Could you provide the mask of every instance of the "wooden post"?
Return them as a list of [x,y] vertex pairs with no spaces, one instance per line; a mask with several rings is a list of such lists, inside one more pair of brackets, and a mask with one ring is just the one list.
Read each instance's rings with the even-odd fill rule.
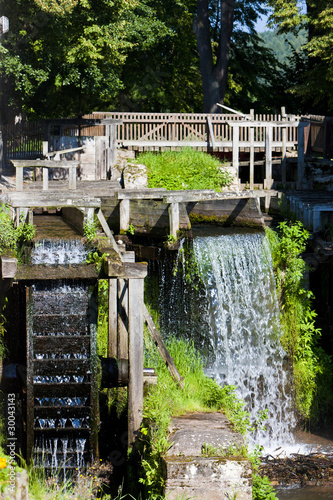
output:
[[179,203],[170,203],[169,208],[169,219],[170,235],[175,237],[176,239],[179,228]]
[[69,189],[71,190],[75,190],[76,188],[76,178],[77,170],[76,166],[70,166],[69,169]]
[[298,126],[298,176],[297,187],[298,189],[302,189],[304,174],[304,127],[305,123],[300,122]]
[[117,133],[117,125],[113,123],[113,124],[110,125],[110,150],[109,148],[110,153],[109,168],[109,174],[108,178],[111,179],[111,174],[112,174],[111,170],[113,166],[116,162],[117,156],[116,137]]
[[240,126],[236,125],[232,127],[233,131],[232,153],[232,163],[237,173],[238,179],[239,177],[239,127]]
[[266,125],[265,146],[265,170],[264,189],[271,189],[273,184],[272,173],[272,143],[273,129],[272,125],[268,125],[267,127]]
[[128,298],[128,280],[124,279],[118,279],[118,311],[117,328],[118,332],[117,345],[117,355],[118,359],[128,359],[128,320],[129,307]]
[[23,191],[23,167],[16,167],[16,191]]
[[47,167],[43,167],[42,169],[43,181],[43,190],[48,190],[48,169]]
[[133,445],[136,441],[142,420],[143,412],[143,303],[144,283],[144,279],[128,279],[129,306],[128,314],[129,318],[129,372],[128,395],[128,440],[129,446]]
[[124,199],[122,200],[121,200],[119,205],[120,215],[120,230],[121,232],[125,232],[129,229],[130,211],[130,200],[128,199]]
[[210,114],[207,117],[207,121],[209,133],[209,137],[208,141],[207,141],[209,145],[213,148],[215,148],[215,139],[214,134],[213,127]]
[[46,122],[45,122],[44,126],[43,137],[43,149],[42,147],[43,156],[46,156],[49,151],[49,144],[50,126],[51,126],[50,123]]
[[252,125],[250,128],[250,164],[249,179],[250,189],[253,190],[254,188],[254,128]]
[[[287,147],[286,149],[287,135],[287,131],[286,127],[282,127],[281,134],[282,132],[282,157],[281,168],[282,172],[281,172],[283,188],[286,184],[286,173],[287,159],[286,155]],[[286,114],[285,107],[281,107],[281,117],[282,121],[286,121]]]
[[109,288],[108,306],[109,310],[108,331],[108,357],[117,357],[117,335],[118,327],[117,294],[117,289],[118,285],[116,277],[108,280]]

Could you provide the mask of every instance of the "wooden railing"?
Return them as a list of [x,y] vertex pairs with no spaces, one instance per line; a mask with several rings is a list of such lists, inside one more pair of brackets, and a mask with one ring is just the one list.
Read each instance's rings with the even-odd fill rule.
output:
[[[208,147],[216,149],[232,148],[233,130],[228,122],[244,121],[244,117],[257,122],[280,122],[284,120],[292,123],[286,127],[287,133],[286,139],[288,148],[296,145],[298,137],[295,122],[299,119],[293,115],[249,115],[223,114],[145,113],[105,112],[84,116],[89,119],[96,118],[101,119],[105,118],[116,119],[123,121],[117,128],[117,142],[126,147],[137,147],[147,149],[157,147],[181,147],[188,146],[202,148]],[[264,147],[266,126],[255,126],[254,131],[255,147]],[[282,127],[273,125],[273,146],[278,147],[282,140]],[[250,129],[242,126],[239,139],[240,143],[250,143]],[[244,148],[248,144],[242,144]]]

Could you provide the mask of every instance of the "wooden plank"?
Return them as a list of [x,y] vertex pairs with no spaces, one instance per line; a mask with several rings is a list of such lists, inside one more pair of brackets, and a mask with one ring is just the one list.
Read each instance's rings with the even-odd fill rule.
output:
[[131,189],[125,190],[119,190],[115,193],[115,197],[119,199],[119,200],[134,199],[145,199],[162,198],[166,191],[166,188],[152,189],[154,188],[150,189],[134,190]]
[[100,223],[105,234],[115,242],[113,235],[113,234],[106,221],[105,218],[101,209],[99,209],[97,213],[97,216]]
[[128,284],[129,300],[128,311],[129,333],[129,371],[128,394],[128,442],[130,446],[137,442],[139,436],[139,432],[143,416],[143,304],[144,283],[142,279],[130,279]]
[[69,168],[74,166],[78,166],[80,162],[79,161],[67,160],[58,161],[52,160],[11,160],[11,162],[15,168],[32,167],[58,168]]
[[108,357],[117,357],[117,339],[118,325],[117,288],[117,279],[109,279],[108,282],[109,287],[108,306]]
[[184,390],[183,378],[179,373],[173,359],[167,349],[164,343],[162,338],[157,329],[152,318],[149,313],[147,308],[145,304],[143,304],[143,315],[146,326],[147,324],[148,331],[152,338],[160,354],[168,369],[171,376],[176,383]]
[[24,193],[8,193],[8,203],[14,208],[47,207],[64,207],[68,206],[85,207],[91,207],[98,208],[101,206],[101,202],[100,198],[81,197],[83,195],[75,196],[73,195],[67,196],[60,192],[58,196],[53,193],[49,194],[50,195],[39,193]]

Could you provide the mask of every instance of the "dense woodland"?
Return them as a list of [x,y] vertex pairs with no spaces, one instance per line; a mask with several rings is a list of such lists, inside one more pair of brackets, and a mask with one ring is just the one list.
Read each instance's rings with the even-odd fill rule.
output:
[[[288,112],[328,114],[333,113],[333,71],[331,46],[333,19],[331,3],[326,0],[310,0],[300,3],[295,0],[18,0],[2,1],[0,14],[9,18],[10,28],[0,39],[1,118],[4,123],[19,113],[29,118],[77,116],[96,110],[148,111],[165,112],[219,112],[216,102],[223,103],[246,112],[252,107],[258,112],[276,112],[284,104]],[[258,19],[268,13],[270,7],[270,31],[259,35],[254,28]]]

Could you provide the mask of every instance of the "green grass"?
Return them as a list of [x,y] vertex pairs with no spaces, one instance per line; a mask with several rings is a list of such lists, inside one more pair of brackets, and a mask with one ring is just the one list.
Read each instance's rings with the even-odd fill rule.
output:
[[219,160],[206,153],[197,151],[190,148],[184,148],[179,152],[169,151],[157,154],[151,152],[139,154],[136,162],[145,164],[148,170],[148,182],[150,188],[158,188],[163,187],[169,190],[204,189],[213,189],[219,192],[224,187],[230,184],[234,178],[224,169]]
[[214,381],[205,375],[203,369],[203,360],[191,342],[173,338],[166,341],[166,346],[175,363],[180,374],[184,379],[184,390],[172,379],[153,342],[146,331],[145,333],[145,366],[155,368],[158,376],[157,386],[151,387],[144,401],[144,423],[142,429],[143,438],[142,443],[142,460],[143,472],[139,480],[144,485],[145,491],[144,497],[152,500],[161,498],[164,484],[162,466],[160,457],[165,453],[170,445],[168,441],[168,428],[172,417],[193,412],[212,412],[219,411],[224,413],[234,425],[234,429],[244,434],[251,429],[248,413],[244,411],[244,402],[238,399],[234,393],[235,387],[229,385],[222,388]]

